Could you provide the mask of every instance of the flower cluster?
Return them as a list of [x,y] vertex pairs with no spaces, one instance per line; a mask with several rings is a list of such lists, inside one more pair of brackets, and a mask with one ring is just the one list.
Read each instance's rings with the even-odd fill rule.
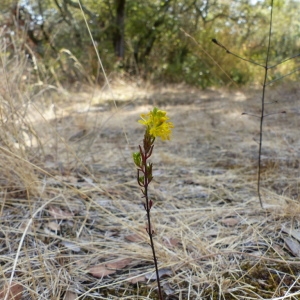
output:
[[159,137],[163,140],[170,140],[171,133],[171,129],[175,127],[174,126],[172,122],[168,122],[169,118],[168,116],[167,118],[166,112],[158,109],[159,108],[154,107],[154,109],[147,114],[141,114],[141,118],[138,122],[146,126],[149,131],[149,133],[153,138],[158,137]]

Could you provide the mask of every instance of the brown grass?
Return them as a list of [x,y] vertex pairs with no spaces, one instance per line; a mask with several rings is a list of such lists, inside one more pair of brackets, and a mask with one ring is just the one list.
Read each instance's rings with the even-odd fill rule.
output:
[[[6,299],[14,299],[7,286],[23,285],[22,299],[156,299],[156,286],[150,275],[154,272],[151,251],[145,229],[145,213],[142,207],[141,193],[135,178],[136,172],[130,155],[142,140],[143,130],[137,122],[140,113],[147,112],[155,105],[168,111],[175,126],[172,142],[156,142],[153,158],[155,179],[149,192],[156,205],[152,211],[156,235],[155,239],[160,269],[164,269],[162,280],[167,299],[300,299],[298,276],[300,269],[299,222],[299,126],[298,89],[291,85],[273,86],[268,95],[268,102],[280,101],[270,105],[269,112],[286,110],[287,114],[272,115],[265,120],[263,148],[263,199],[266,209],[261,210],[256,196],[258,119],[241,113],[255,114],[259,111],[260,93],[257,89],[239,90],[210,90],[202,91],[183,86],[154,87],[144,84],[140,87],[132,83],[119,81],[109,90],[86,88],[84,92],[65,91],[40,82],[39,90],[28,78],[26,57],[8,60],[3,54],[0,75],[1,119],[0,139],[1,228],[0,237],[2,295],[7,294]],[[92,275],[90,268],[101,263],[117,262],[125,258],[131,258],[127,265],[115,269],[113,274],[99,278]],[[137,284],[130,283],[135,278],[141,279]]]

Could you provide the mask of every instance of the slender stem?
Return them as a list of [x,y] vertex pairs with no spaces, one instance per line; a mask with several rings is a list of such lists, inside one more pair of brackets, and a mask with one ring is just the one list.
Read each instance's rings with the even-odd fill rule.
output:
[[[261,208],[263,208],[261,193],[261,173],[262,169],[261,162],[262,152],[263,130],[263,122],[265,117],[278,113],[276,113],[265,114],[265,105],[273,103],[275,102],[266,103],[265,101],[266,87],[279,80],[295,73],[295,72],[299,72],[300,68],[298,68],[289,73],[268,82],[267,83],[268,71],[269,70],[276,67],[283,63],[296,58],[300,56],[300,54],[295,55],[285,59],[273,65],[269,65],[271,44],[272,29],[273,19],[273,8],[274,0],[271,0],[270,11],[270,18],[268,38],[267,54],[265,64],[261,64],[249,59],[240,56],[230,51],[229,49],[214,38],[211,41],[220,47],[228,53],[240,59],[258,66],[263,67],[265,71],[264,74],[264,78],[262,91],[261,106],[261,112],[259,116],[254,115],[246,113],[242,113],[242,115],[247,115],[257,117],[260,119],[259,141],[258,158],[257,183],[257,192]],[[286,113],[284,110],[280,113]]]
[[[259,141],[258,160],[258,166],[257,191],[261,208],[263,208],[263,206],[260,189],[261,183],[261,164],[262,148],[263,130],[264,109],[264,103],[265,89],[266,87],[264,83],[262,94],[262,104],[260,122],[260,126]],[[265,75],[265,79],[267,76],[267,70],[266,68]]]
[[[153,238],[153,233],[151,223],[150,210],[151,212],[151,206],[148,195],[148,188],[149,180],[148,176],[152,174],[148,174],[147,161],[148,156],[146,152],[143,159],[144,175],[144,194],[143,192],[146,202],[145,209],[146,209],[148,225],[147,232],[149,236],[150,240],[150,244],[152,251],[153,258],[154,262],[156,275],[158,290],[158,295],[160,300],[163,300],[159,274],[158,269],[157,259],[156,256],[154,243]],[[151,147],[150,153],[152,153],[153,147]]]
[[254,61],[250,59],[247,59],[236,54],[232,52],[226,47],[214,38],[212,40],[213,44],[214,43],[225,50],[227,53],[232,55],[242,60],[253,64],[261,67],[265,67],[265,66]]
[[272,25],[273,13],[273,0],[271,0],[271,4],[270,23],[269,29],[268,42],[267,55],[264,68],[265,70],[263,86],[262,93],[261,109],[260,124],[259,146],[258,157],[258,170],[257,187],[257,191],[260,203],[261,208],[263,208],[263,206],[260,188],[261,186],[261,168],[262,170],[261,162],[262,150],[263,130],[263,122],[265,115],[264,116],[265,97],[265,93],[267,84],[268,68],[269,60],[271,44]]
[[285,59],[273,65],[268,67],[270,69],[276,67],[281,64],[286,62],[292,59],[296,58],[300,56],[300,54],[297,54],[293,56]]
[[[289,76],[299,71],[300,71],[300,68],[298,68],[294,70],[293,71],[286,74],[280,77],[268,82],[266,85],[269,85],[288,76]],[[267,68],[270,69],[270,68],[271,67]]]

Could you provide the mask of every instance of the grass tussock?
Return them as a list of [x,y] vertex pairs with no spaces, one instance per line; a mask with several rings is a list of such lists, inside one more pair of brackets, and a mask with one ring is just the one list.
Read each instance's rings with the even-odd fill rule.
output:
[[135,85],[120,82],[113,87],[117,108],[110,99],[111,91],[87,88],[84,92],[71,93],[39,82],[38,90],[35,81],[25,76],[30,63],[26,57],[6,58],[1,51],[0,84],[1,110],[0,144],[1,226],[0,236],[1,270],[0,274],[1,298],[12,299],[20,293],[24,299],[156,299],[152,256],[145,228],[146,221],[140,198],[140,191],[136,183],[136,173],[130,154],[136,150],[142,139],[143,131],[136,122],[140,113],[148,112],[154,104],[168,111],[176,127],[171,143],[158,142],[153,156],[154,180],[149,192],[155,203],[152,214],[155,231],[155,244],[165,299],[299,299],[300,244],[299,233],[299,190],[298,89],[291,86],[273,87],[269,101],[279,100],[269,110],[287,110],[287,115],[274,115],[266,120],[262,162],[262,191],[266,209],[260,209],[256,193],[257,140],[259,127],[256,119],[241,112],[255,113],[259,108],[259,92],[252,90],[237,91],[217,90],[198,91],[184,87],[148,87],[146,92],[139,88],[137,94]]

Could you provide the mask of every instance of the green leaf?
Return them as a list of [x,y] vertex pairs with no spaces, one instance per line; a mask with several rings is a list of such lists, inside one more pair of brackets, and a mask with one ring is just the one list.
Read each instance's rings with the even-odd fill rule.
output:
[[141,153],[139,152],[135,152],[131,155],[133,156],[133,160],[135,164],[137,167],[141,167],[142,165]]

